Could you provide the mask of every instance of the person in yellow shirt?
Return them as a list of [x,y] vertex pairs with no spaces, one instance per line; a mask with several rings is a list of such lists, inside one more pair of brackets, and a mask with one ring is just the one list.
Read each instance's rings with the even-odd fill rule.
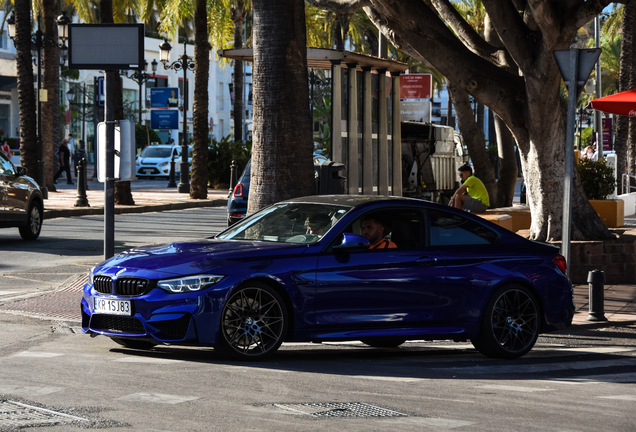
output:
[[473,175],[472,166],[465,164],[458,168],[459,175],[463,183],[451,198],[449,205],[456,208],[466,210],[472,212],[484,212],[490,205],[488,192],[482,181]]

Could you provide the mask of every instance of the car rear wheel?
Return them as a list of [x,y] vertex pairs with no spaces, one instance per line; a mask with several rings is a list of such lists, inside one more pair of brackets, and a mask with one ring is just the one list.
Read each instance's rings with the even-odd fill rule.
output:
[[27,221],[26,225],[19,227],[19,231],[21,236],[24,240],[34,240],[39,237],[43,221],[43,215],[42,206],[39,202],[35,201],[30,204],[27,216]]
[[361,342],[372,347],[383,348],[394,348],[399,346],[406,342],[404,339],[391,339],[372,338],[368,339],[362,339]]
[[535,344],[539,334],[540,324],[539,304],[534,295],[525,287],[518,285],[510,285],[501,288],[495,292],[487,304],[483,317],[479,337],[475,340],[471,340],[474,347],[483,354],[490,357],[512,359],[521,357],[531,350]]
[[219,347],[227,355],[238,360],[261,360],[273,354],[281,345],[285,336],[287,328],[287,312],[283,301],[277,292],[267,285],[256,282],[252,282],[237,289],[230,297],[226,303],[221,316]]

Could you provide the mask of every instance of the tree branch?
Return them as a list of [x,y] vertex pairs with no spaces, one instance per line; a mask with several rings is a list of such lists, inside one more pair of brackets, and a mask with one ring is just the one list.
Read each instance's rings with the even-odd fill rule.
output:
[[[614,1],[608,0],[595,0],[586,2],[582,0],[572,9],[571,15],[566,13],[565,17],[569,16],[572,18],[568,21],[575,29],[579,29],[589,22],[596,16],[600,14],[607,6]],[[627,4],[631,0],[625,0],[621,1],[617,1],[614,3],[620,3]]]
[[553,47],[559,39],[561,27],[559,19],[551,1],[547,0],[528,0],[528,6],[532,14],[533,21],[537,24],[542,34],[545,44],[549,47]]
[[373,0],[374,7],[365,7],[365,11],[371,20],[394,45],[415,58],[425,60],[452,82],[472,95],[485,105],[490,107],[502,117],[509,125],[523,127],[522,107],[525,99],[525,87],[522,79],[518,74],[505,71],[467,49],[431,8],[426,5],[420,0],[402,0],[398,2],[391,2],[387,0]]
[[535,57],[535,50],[532,41],[532,36],[518,11],[510,0],[483,0],[483,3],[498,34],[502,42],[522,72],[527,73],[531,70]]
[[504,50],[496,48],[487,42],[473,29],[450,3],[448,0],[432,0],[433,6],[442,17],[450,26],[460,40],[472,51],[479,56],[488,60],[497,66],[514,73],[517,69],[515,64],[514,68],[509,62]]
[[305,0],[305,2],[311,5],[320,9],[327,10],[340,13],[352,13],[362,8],[371,4],[371,0]]

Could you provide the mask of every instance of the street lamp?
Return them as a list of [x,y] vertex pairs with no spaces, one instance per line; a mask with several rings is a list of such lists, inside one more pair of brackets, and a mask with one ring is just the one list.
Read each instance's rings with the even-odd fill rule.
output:
[[[154,58],[151,64],[152,70],[152,75],[142,71],[141,68],[133,73],[125,72],[124,75],[135,82],[139,85],[139,124],[143,123],[142,122],[142,85],[151,79],[155,79],[158,63]],[[147,70],[148,62],[144,60],[144,71]]]
[[[37,80],[38,90],[36,94],[37,114],[37,136],[38,158],[38,165],[37,182],[41,188],[44,199],[48,199],[48,190],[46,189],[44,175],[44,151],[42,137],[41,103],[40,96],[42,85],[41,56],[42,48],[47,48],[56,47],[60,49],[60,65],[64,64],[66,60],[68,51],[65,44],[68,37],[68,24],[72,22],[70,18],[64,12],[56,18],[58,29],[58,41],[56,41],[46,35],[41,29],[41,17],[39,13],[37,18],[38,28],[32,36],[32,55],[36,58],[37,72]],[[16,35],[15,20],[15,16],[13,12],[7,21],[9,37],[13,40]]]
[[187,69],[194,70],[195,64],[194,58],[186,55],[186,40],[184,37],[184,46],[183,55],[179,56],[178,60],[169,64],[169,58],[171,46],[166,40],[159,46],[160,50],[160,60],[165,70],[172,69],[176,71],[183,70],[183,126],[182,149],[182,155],[180,181],[177,188],[179,193],[190,193],[188,156],[187,133],[187,114],[188,98]]

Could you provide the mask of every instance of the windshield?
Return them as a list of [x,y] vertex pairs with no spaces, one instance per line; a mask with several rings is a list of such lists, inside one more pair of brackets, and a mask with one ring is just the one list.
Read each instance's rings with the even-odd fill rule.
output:
[[171,156],[171,152],[172,148],[168,147],[160,147],[162,148],[154,147],[147,147],[141,152],[141,157],[148,158],[168,158]]
[[352,208],[348,206],[311,203],[281,203],[269,207],[230,228],[216,237],[220,239],[231,240],[248,240],[295,243],[309,243],[316,242],[334,226],[338,220]]

